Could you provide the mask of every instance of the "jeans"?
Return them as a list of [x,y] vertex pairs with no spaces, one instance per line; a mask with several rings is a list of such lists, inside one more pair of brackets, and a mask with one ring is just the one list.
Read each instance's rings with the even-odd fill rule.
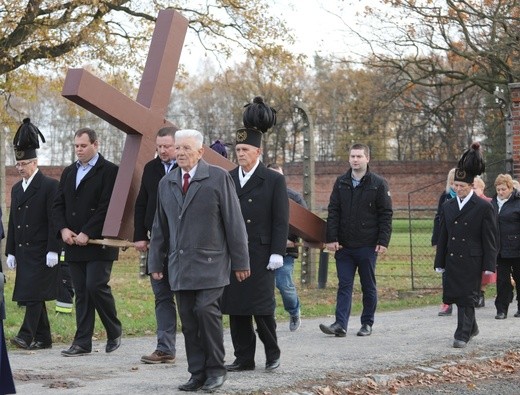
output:
[[356,270],[358,270],[361,284],[362,292],[363,309],[361,317],[361,324],[373,326],[375,312],[377,304],[377,293],[375,273],[377,256],[374,245],[369,247],[351,248],[345,247],[336,252],[335,256],[338,280],[339,280],[338,286],[336,306],[336,320],[346,331],[351,311],[352,294]]
[[298,316],[300,313],[300,302],[298,297],[296,288],[293,281],[294,257],[286,254],[283,259],[283,266],[275,270],[275,282],[276,286],[280,292],[285,310],[292,316]]

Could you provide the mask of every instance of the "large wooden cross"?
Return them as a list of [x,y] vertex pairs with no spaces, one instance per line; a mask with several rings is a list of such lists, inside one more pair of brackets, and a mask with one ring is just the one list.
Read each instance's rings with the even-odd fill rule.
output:
[[[159,12],[139,90],[135,101],[99,79],[83,69],[70,69],[67,73],[62,93],[63,96],[103,119],[127,134],[118,173],[109,206],[102,234],[107,238],[133,240],[133,210],[145,164],[155,156],[155,134],[162,126],[174,125],[165,118],[188,25],[188,20],[174,10],[168,9]],[[325,225],[323,220],[290,200],[290,230],[301,237],[311,245],[319,246],[325,239]],[[208,162],[230,170],[237,166],[206,146],[204,157]]]

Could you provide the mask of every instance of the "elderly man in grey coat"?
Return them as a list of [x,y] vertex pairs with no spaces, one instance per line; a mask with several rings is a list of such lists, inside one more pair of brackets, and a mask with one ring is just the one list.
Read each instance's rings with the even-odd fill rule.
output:
[[210,165],[202,159],[203,149],[203,135],[196,130],[178,130],[175,135],[175,150],[179,167],[169,173],[159,182],[157,208],[151,234],[149,256],[149,270],[155,279],[161,279],[163,258],[168,255],[169,281],[176,298],[185,341],[189,372],[192,376],[187,383],[179,386],[181,391],[214,390],[222,386],[225,377],[222,314],[220,308],[220,298],[233,270],[238,281],[248,279],[250,272],[246,230],[233,180],[224,169]]

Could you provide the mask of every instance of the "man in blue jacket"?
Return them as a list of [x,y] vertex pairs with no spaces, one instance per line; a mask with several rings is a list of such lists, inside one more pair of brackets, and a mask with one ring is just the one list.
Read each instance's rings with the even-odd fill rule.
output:
[[393,210],[390,194],[387,183],[382,177],[369,171],[370,150],[368,146],[363,144],[354,144],[350,150],[349,162],[351,169],[337,178],[332,191],[328,208],[327,229],[327,250],[335,253],[338,281],[335,321],[332,325],[319,324],[323,333],[345,338],[351,309],[353,285],[356,269],[359,273],[363,296],[363,309],[361,317],[361,328],[358,332],[357,336],[369,336],[372,332],[377,301],[377,293],[375,273],[377,256],[386,252],[391,236]]

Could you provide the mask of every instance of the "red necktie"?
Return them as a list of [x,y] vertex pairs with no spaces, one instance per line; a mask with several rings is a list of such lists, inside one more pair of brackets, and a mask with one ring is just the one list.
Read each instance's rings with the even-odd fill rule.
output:
[[189,173],[185,173],[183,177],[184,180],[183,183],[182,191],[183,189],[183,194],[186,194],[187,191],[189,186],[189,181],[190,175]]

